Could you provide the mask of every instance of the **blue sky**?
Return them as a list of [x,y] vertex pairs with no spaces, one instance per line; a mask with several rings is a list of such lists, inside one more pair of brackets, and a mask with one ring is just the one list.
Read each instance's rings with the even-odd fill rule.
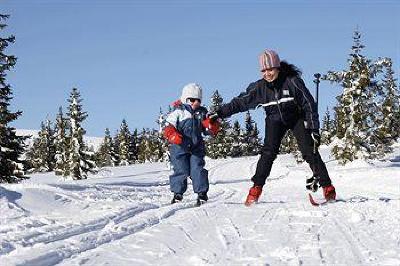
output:
[[[210,95],[217,88],[226,102],[245,89],[250,82],[259,79],[257,55],[266,47],[276,50],[281,58],[297,65],[303,72],[303,77],[310,90],[314,94],[313,73],[345,69],[352,42],[353,31],[358,27],[362,34],[362,40],[365,46],[363,54],[372,59],[385,56],[393,58],[396,76],[399,77],[400,41],[400,3],[396,1],[185,1],[125,1],[119,0],[87,1],[56,1],[0,0],[0,12],[11,15],[6,33],[16,35],[16,43],[6,52],[14,54],[19,58],[16,67],[7,77],[14,89],[13,110],[22,110],[23,114],[14,124],[17,128],[38,129],[41,121],[47,118],[54,120],[59,106],[67,107],[67,99],[72,88],[77,86],[83,98],[84,109],[89,115],[84,125],[89,136],[102,136],[107,126],[114,134],[125,117],[130,128],[156,127],[155,121],[161,106],[166,111],[168,104],[180,97],[181,87],[190,82],[199,82],[204,90],[204,103],[208,106]],[[339,87],[323,82],[320,88],[320,117],[328,106],[332,107],[335,103],[335,96],[341,92]],[[262,132],[264,126],[262,109],[252,112]],[[234,119],[243,117],[237,114]]]

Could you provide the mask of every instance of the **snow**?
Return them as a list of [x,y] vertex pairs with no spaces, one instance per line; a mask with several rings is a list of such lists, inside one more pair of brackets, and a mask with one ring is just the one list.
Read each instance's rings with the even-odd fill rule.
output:
[[[209,202],[199,207],[195,207],[195,196],[190,185],[182,203],[169,205],[172,196],[169,190],[168,177],[170,171],[164,163],[152,163],[102,169],[97,175],[79,181],[65,180],[51,173],[32,175],[31,179],[18,184],[0,184],[0,265],[199,265],[400,265],[400,144],[388,160],[370,162],[356,161],[341,167],[332,159],[327,148],[323,147],[321,152],[337,190],[339,201],[319,207],[310,206],[305,189],[305,179],[311,175],[306,164],[297,165],[291,155],[278,156],[259,203],[251,207],[245,207],[243,203],[251,183],[248,178],[254,173],[258,157],[233,158],[217,160],[207,160],[206,167],[209,171],[210,181]],[[315,197],[320,197],[321,191]]]

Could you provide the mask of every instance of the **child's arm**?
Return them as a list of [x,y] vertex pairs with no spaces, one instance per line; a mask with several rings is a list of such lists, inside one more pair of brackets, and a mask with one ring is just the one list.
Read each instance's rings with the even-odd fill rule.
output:
[[164,138],[168,140],[171,144],[175,144],[179,145],[182,143],[183,139],[182,135],[179,132],[176,128],[179,120],[179,113],[176,109],[168,115],[166,119],[167,125],[163,130],[163,134]]
[[183,140],[182,136],[173,125],[168,125],[168,126],[164,128],[163,134],[166,139],[172,144],[176,144],[178,145],[182,144],[182,140]]

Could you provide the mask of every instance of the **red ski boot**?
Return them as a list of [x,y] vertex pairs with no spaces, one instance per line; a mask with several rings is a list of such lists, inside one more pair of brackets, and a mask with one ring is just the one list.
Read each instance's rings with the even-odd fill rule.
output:
[[254,186],[250,188],[249,193],[246,199],[245,204],[247,206],[249,206],[253,204],[254,203],[258,202],[258,200],[262,192],[262,186],[260,186],[254,185]]
[[323,193],[326,200],[327,201],[334,200],[336,199],[336,195],[335,188],[333,185],[330,185],[326,187],[323,187]]

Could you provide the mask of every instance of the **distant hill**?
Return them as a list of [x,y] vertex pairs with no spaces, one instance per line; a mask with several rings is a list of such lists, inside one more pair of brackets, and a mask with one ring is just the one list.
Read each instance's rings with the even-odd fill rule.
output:
[[[31,146],[33,142],[33,138],[37,137],[38,133],[39,130],[19,129],[17,129],[17,135],[22,136],[32,136],[32,138],[27,139],[26,144],[27,142],[28,146]],[[84,140],[88,146],[89,147],[93,147],[96,152],[100,146],[103,139],[102,137],[96,137],[84,136]]]

